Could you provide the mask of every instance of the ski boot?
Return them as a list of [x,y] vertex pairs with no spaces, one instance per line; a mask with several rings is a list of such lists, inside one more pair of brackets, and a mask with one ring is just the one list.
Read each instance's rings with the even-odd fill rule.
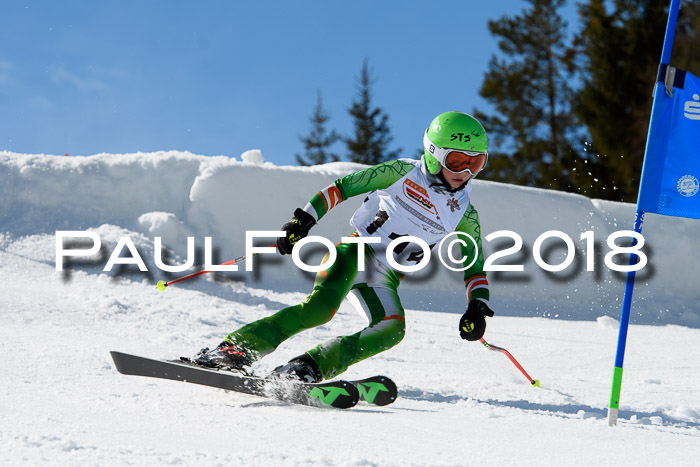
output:
[[204,367],[241,373],[247,376],[252,375],[251,367],[252,361],[246,354],[245,350],[239,346],[224,341],[215,348],[211,350],[208,348],[204,348],[192,358],[181,357],[181,360]]
[[308,383],[315,383],[320,382],[323,378],[318,366],[312,358],[307,353],[291,359],[287,364],[278,367],[274,369],[270,377],[275,378]]

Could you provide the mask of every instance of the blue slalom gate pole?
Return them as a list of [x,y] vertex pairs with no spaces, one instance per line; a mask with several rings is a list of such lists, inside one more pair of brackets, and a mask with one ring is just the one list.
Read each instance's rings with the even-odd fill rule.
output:
[[[618,340],[608,413],[608,425],[615,426],[617,422],[621,389],[624,357],[627,335],[636,271],[628,271],[622,307]],[[680,0],[671,0],[661,59],[661,66],[670,64],[670,58],[675,32]],[[661,104],[660,94],[665,92],[665,82],[656,82],[649,128],[651,132],[653,122]],[[635,217],[634,231],[641,234],[644,214],[639,208],[639,200]],[[638,255],[630,254],[629,265],[637,264]],[[645,166],[649,149],[650,135],[648,135],[645,150]],[[643,166],[640,189],[640,194],[644,188],[644,168]],[[633,245],[637,244],[635,239]]]
[[[623,366],[624,357],[631,306],[636,274],[635,269],[627,272],[627,278],[625,288],[621,314],[617,348],[615,362],[608,413],[608,424],[612,426],[616,425],[619,407],[619,402],[621,390]],[[644,212],[636,210],[634,231],[641,234],[644,215]],[[629,265],[633,265],[637,263],[638,259],[638,255],[630,254]],[[637,240],[633,239],[632,246],[636,245]]]

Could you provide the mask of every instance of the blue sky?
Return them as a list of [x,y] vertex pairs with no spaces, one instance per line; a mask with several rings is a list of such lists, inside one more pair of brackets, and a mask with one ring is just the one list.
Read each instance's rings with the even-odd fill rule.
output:
[[[527,5],[523,0],[473,1],[227,1],[30,1],[2,0],[0,8],[0,149],[23,153],[89,155],[102,152],[119,153],[165,150],[186,150],[197,154],[237,156],[247,149],[260,148],[265,159],[279,165],[296,164],[294,154],[304,151],[298,137],[307,133],[318,89],[331,116],[328,126],[347,136],[353,129],[347,110],[356,94],[355,81],[366,57],[376,78],[373,103],[386,111],[394,139],[392,146],[410,157],[421,144],[422,132],[434,116],[446,110],[471,111],[486,104],[477,94],[489,59],[498,49],[487,28],[487,20],[518,13]],[[564,12],[572,27],[576,20],[574,2]]]

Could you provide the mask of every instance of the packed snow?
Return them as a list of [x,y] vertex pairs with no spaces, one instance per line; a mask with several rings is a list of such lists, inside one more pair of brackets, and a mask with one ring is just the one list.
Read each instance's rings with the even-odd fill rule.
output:
[[[407,335],[398,346],[352,367],[342,376],[353,379],[383,373],[398,382],[399,400],[387,407],[360,405],[346,411],[305,407],[183,383],[120,375],[110,361],[110,349],[162,359],[193,354],[202,347],[216,345],[224,335],[243,324],[303,300],[312,287],[312,275],[298,270],[289,257],[266,255],[254,258],[254,272],[212,273],[158,291],[154,284],[193,272],[165,273],[155,266],[156,255],[172,266],[188,260],[187,237],[195,238],[195,265],[204,264],[204,237],[212,237],[214,259],[220,263],[244,254],[246,230],[276,230],[321,187],[364,166],[341,162],[312,167],[279,167],[265,161],[259,150],[248,150],[239,157],[207,157],[181,152],[102,154],[86,157],[0,153],[0,341],[6,354],[0,363],[0,464],[101,465],[139,464],[250,465],[695,465],[700,454],[700,339],[698,221],[647,215],[643,226],[648,264],[638,275],[626,356],[618,426],[611,428],[605,423],[625,276],[605,266],[608,235],[632,227],[635,206],[562,193],[475,180],[471,198],[480,215],[483,237],[505,229],[519,234],[524,247],[493,264],[523,264],[523,272],[490,272],[494,318],[489,319],[485,340],[509,350],[541,387],[534,388],[505,356],[459,338],[456,322],[466,306],[461,273],[450,272],[433,258],[426,269],[403,281],[400,291],[406,309]],[[345,302],[331,323],[293,337],[255,367],[260,375],[330,337],[362,329],[366,321]],[[90,257],[62,258],[63,271],[57,271],[57,231],[91,232],[100,238],[100,252]],[[312,232],[335,242],[352,231],[347,220],[362,200],[351,199],[332,210]],[[549,265],[563,262],[567,252],[563,241],[551,237],[537,250],[536,239],[550,229],[566,233],[575,243],[573,263],[561,272],[546,272],[534,261],[535,249]],[[505,237],[483,242],[487,257],[512,246],[514,240]],[[115,249],[124,236],[131,240],[148,271],[128,263],[135,255],[127,248]],[[90,248],[90,240],[64,241],[65,249]],[[308,246],[307,262],[318,262],[325,251]],[[581,235],[590,230],[595,238],[592,252]],[[164,246],[160,253],[153,246],[159,236]],[[118,259],[115,267],[106,272],[108,261]],[[614,262],[627,264],[621,254]]]

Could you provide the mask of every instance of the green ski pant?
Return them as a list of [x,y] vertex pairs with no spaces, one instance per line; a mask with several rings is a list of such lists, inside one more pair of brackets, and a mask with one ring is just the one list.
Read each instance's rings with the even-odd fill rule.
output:
[[275,350],[283,341],[300,332],[327,323],[332,319],[345,297],[349,294],[355,306],[360,307],[368,317],[369,325],[362,330],[351,335],[335,337],[307,351],[319,367],[324,379],[329,379],[343,372],[351,365],[392,347],[401,341],[405,333],[404,311],[397,293],[401,275],[379,263],[369,245],[365,246],[365,257],[366,271],[358,272],[358,244],[341,243],[336,246],[337,257],[335,262],[330,268],[317,274],[313,291],[303,303],[283,309],[273,315],[248,324],[226,336],[225,341],[241,346],[254,361]]

